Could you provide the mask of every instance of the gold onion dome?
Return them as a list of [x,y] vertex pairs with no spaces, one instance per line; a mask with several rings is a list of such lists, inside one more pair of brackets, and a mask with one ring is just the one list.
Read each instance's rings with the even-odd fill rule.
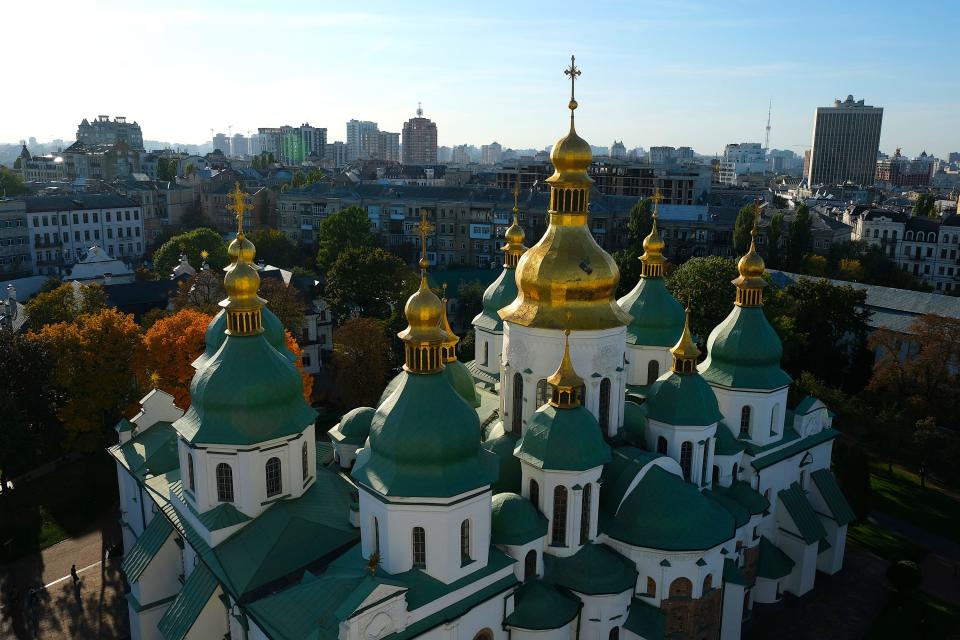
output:
[[445,363],[457,360],[456,351],[456,346],[459,342],[459,338],[453,330],[449,323],[447,311],[448,300],[446,296],[446,291],[447,285],[445,282],[442,287],[443,291],[442,306],[442,316],[440,324],[440,328],[447,334],[442,343],[444,353],[443,358]]
[[689,320],[690,310],[689,307],[685,310],[685,319],[683,331],[679,340],[675,346],[670,350],[673,357],[673,371],[682,374],[695,372],[697,361],[701,353],[692,337],[689,326]]
[[227,331],[232,335],[250,335],[263,332],[262,309],[265,301],[258,296],[260,280],[258,269],[253,263],[256,253],[254,245],[243,234],[243,215],[246,210],[245,196],[238,182],[229,197],[232,203],[227,207],[237,215],[238,229],[237,237],[228,245],[228,253],[235,261],[227,268],[223,283],[228,297],[219,304],[227,311]]
[[421,270],[420,287],[408,299],[403,309],[409,326],[397,334],[405,343],[406,361],[405,370],[416,373],[432,373],[442,368],[441,349],[448,338],[448,333],[439,325],[444,316],[444,304],[436,294],[429,288],[426,272],[428,261],[426,257],[426,236],[432,229],[426,219],[426,213],[422,212],[419,228],[421,238],[422,254],[419,264]]
[[525,238],[525,233],[518,220],[519,210],[518,204],[519,200],[519,191],[520,183],[518,174],[513,194],[514,198],[513,215],[512,223],[505,232],[504,236],[506,243],[501,249],[504,251],[505,266],[514,269],[517,265],[521,256],[526,252],[527,248],[524,244]]
[[554,374],[546,379],[552,390],[550,404],[557,407],[568,408],[579,406],[580,402],[579,394],[584,381],[575,371],[570,357],[569,346],[570,329],[565,329],[565,335],[564,350],[560,365]]
[[755,205],[755,214],[753,226],[751,233],[751,242],[748,252],[740,258],[737,265],[739,276],[731,282],[737,287],[736,304],[740,306],[758,306],[762,304],[762,290],[768,285],[762,277],[765,271],[765,264],[763,259],[757,251],[756,246],[757,228],[759,213],[759,205]]
[[570,66],[565,72],[571,79],[571,120],[569,133],[554,146],[550,156],[556,172],[545,181],[550,185],[549,225],[544,235],[536,245],[524,253],[517,264],[518,296],[512,303],[498,312],[501,319],[523,326],[552,329],[597,330],[626,326],[631,317],[617,305],[613,297],[620,275],[615,262],[596,242],[587,225],[589,193],[592,182],[587,173],[592,157],[589,145],[575,131],[573,110],[578,106],[573,96],[573,84],[580,73],[572,56]]
[[666,260],[663,255],[665,244],[659,233],[657,225],[658,206],[661,199],[659,189],[656,189],[652,198],[653,206],[651,231],[643,242],[644,254],[639,258],[642,264],[641,277],[662,277]]

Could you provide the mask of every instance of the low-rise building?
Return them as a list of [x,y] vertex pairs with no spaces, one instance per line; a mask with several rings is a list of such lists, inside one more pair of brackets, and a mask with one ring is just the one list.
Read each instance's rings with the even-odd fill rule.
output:
[[30,235],[28,231],[25,202],[21,199],[6,199],[0,198],[0,277],[6,279],[31,274],[33,270],[33,260],[30,248]]
[[137,201],[143,210],[145,238],[148,244],[161,236],[164,227],[179,225],[185,213],[197,204],[196,188],[188,184],[180,184],[171,181],[126,179],[114,182],[113,186],[120,195],[127,196]]

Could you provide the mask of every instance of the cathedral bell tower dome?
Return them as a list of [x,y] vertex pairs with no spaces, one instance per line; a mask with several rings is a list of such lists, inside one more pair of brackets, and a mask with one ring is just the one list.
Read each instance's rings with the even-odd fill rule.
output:
[[578,105],[574,97],[573,86],[580,73],[572,56],[570,67],[564,72],[571,78],[570,125],[569,133],[555,145],[550,156],[556,172],[546,181],[550,186],[549,225],[543,237],[521,257],[516,267],[519,296],[507,307],[500,310],[499,315],[505,321],[528,327],[561,330],[567,328],[578,331],[606,329],[628,325],[630,318],[616,303],[613,297],[621,275],[614,261],[596,242],[588,227],[589,192],[593,182],[586,172],[593,158],[589,144],[576,133],[574,112]]

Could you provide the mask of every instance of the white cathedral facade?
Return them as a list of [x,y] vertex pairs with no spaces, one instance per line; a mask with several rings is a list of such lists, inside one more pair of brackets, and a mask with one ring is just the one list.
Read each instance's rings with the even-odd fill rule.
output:
[[459,363],[444,304],[427,285],[426,259],[421,260],[421,287],[406,303],[405,370],[391,383],[377,407],[354,408],[319,443],[281,327],[259,297],[253,247],[241,232],[231,246],[224,309],[208,328],[206,352],[196,361],[190,408],[184,413],[160,390],[144,397],[140,414],[118,425],[121,443],[110,449],[118,465],[132,636],[147,639],[504,640],[737,639],[753,608],[813,590],[818,572],[832,574],[842,567],[847,526],[854,517],[831,471],[832,413],[814,397],[788,407],[789,376],[780,368],[781,344],[763,315],[764,263],[753,247],[739,262],[729,316],[712,331],[702,355],[691,337],[682,307],[663,284],[663,243],[655,227],[644,243],[642,279],[630,294],[616,301],[617,266],[595,242],[588,228],[590,146],[574,131],[575,101],[571,99],[570,131],[552,150],[550,226],[529,250],[516,217],[506,235],[504,270],[484,295],[484,308],[474,321],[477,360]]

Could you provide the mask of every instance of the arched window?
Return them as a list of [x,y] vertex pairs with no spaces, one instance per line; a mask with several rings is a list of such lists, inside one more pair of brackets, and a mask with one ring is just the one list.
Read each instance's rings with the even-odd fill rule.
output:
[[691,482],[692,450],[692,442],[686,441],[682,443],[680,450],[680,465],[682,469],[684,479]]
[[556,546],[566,546],[566,541],[567,498],[567,489],[562,486],[557,486],[554,491],[552,527],[552,544]]
[[608,378],[604,378],[601,382],[600,386],[599,409],[599,424],[604,435],[606,436],[608,432],[610,419],[609,415],[610,409],[611,382]]
[[487,366],[489,362],[489,342],[484,341],[483,348],[482,365]]
[[719,478],[720,470],[718,466],[714,464],[712,471],[712,483],[716,489],[716,486],[719,482]]
[[215,473],[218,501],[223,502],[233,502],[234,496],[232,477],[232,469],[230,465],[226,463],[219,463],[215,469]]
[[537,571],[537,551],[532,549],[525,555],[524,566],[524,581],[527,581],[536,577]]
[[711,439],[709,437],[705,440],[702,457],[701,480],[701,485],[705,486],[707,483],[707,473]]
[[425,538],[425,530],[421,527],[414,527],[412,533],[413,568],[418,569],[425,569],[426,561]]
[[461,559],[462,563],[468,563],[471,559],[470,520],[465,520],[461,523],[460,534],[460,541]]
[[273,457],[268,460],[265,466],[266,476],[266,491],[267,497],[278,495],[282,492],[281,463],[278,457]]
[[308,472],[309,460],[307,443],[305,441],[302,445],[301,452],[302,474],[302,478],[305,482],[308,476]]
[[659,375],[659,362],[656,360],[650,360],[648,364],[647,371],[647,385],[651,385],[658,379]]
[[188,453],[187,456],[188,476],[189,486],[191,492],[195,492],[195,481],[194,468],[192,454]]
[[669,590],[669,598],[690,598],[692,595],[692,582],[686,578],[676,578],[671,584]]
[[522,414],[523,392],[523,381],[522,376],[519,372],[514,375],[512,407],[512,431],[516,434],[520,434],[522,430]]
[[492,631],[488,628],[484,628],[475,635],[473,640],[493,640],[493,635]]
[[373,551],[378,554],[380,553],[380,543],[379,524],[378,520],[375,516],[373,520],[374,540]]
[[615,625],[610,631],[608,635],[608,640],[619,640],[619,627]]
[[538,381],[536,389],[536,405],[538,408],[546,404],[550,397],[550,389],[546,379],[542,379]]
[[592,485],[588,483],[583,489],[582,494],[581,524],[580,531],[580,544],[583,545],[587,543],[590,537],[591,523],[592,489]]
[[740,427],[740,437],[749,437],[750,432],[751,412],[751,406],[743,406],[741,410]]
[[779,416],[780,410],[779,403],[775,403],[771,414],[770,435],[777,435],[779,432]]
[[905,235],[905,239],[908,240],[912,240],[913,238],[913,232],[911,231],[907,231]]
[[667,453],[668,443],[666,437],[660,436],[657,440],[657,453],[664,455]]
[[646,591],[645,595],[649,597],[656,597],[656,584],[655,580],[651,577],[647,577],[646,586]]
[[734,462],[733,465],[731,473],[733,483],[734,481],[735,483],[738,479],[738,474],[739,470],[738,463]]
[[704,578],[702,591],[702,595],[706,595],[712,588],[712,576],[713,575],[709,574]]
[[529,487],[529,500],[536,508],[540,509],[539,502],[539,486],[536,480],[530,478]]

